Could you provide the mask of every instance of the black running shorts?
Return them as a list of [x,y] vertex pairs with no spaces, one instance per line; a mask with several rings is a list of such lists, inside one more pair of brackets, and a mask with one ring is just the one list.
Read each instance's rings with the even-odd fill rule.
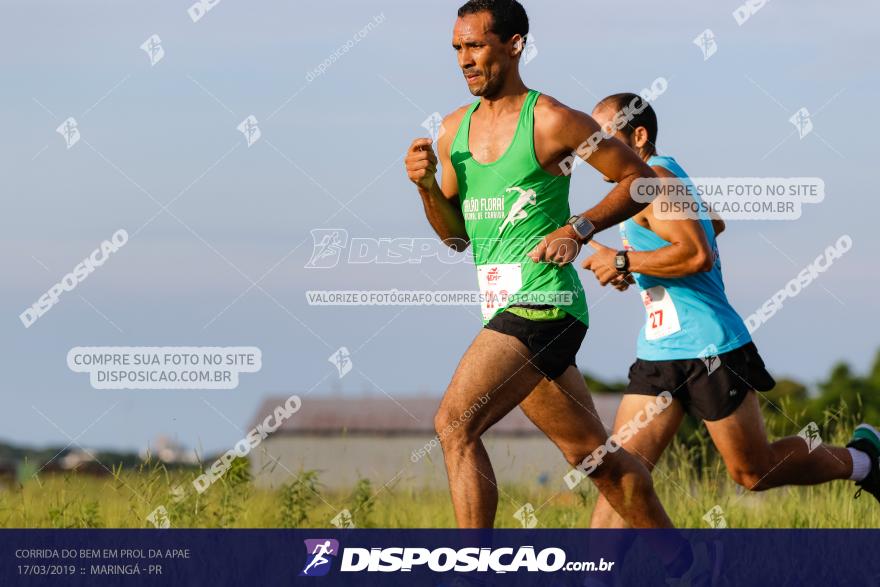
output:
[[567,314],[558,320],[531,320],[504,310],[492,318],[484,327],[516,338],[522,342],[533,355],[530,360],[547,379],[552,380],[558,378],[572,365],[576,365],[575,357],[586,335],[587,327],[579,319]]
[[767,371],[754,343],[750,342],[741,347],[714,357],[664,361],[650,361],[637,359],[629,370],[629,384],[624,393],[655,396],[665,391],[671,392],[674,399],[680,401],[685,410],[699,420],[714,421],[722,419],[733,413],[741,404],[750,390],[769,391],[775,386],[775,380]]

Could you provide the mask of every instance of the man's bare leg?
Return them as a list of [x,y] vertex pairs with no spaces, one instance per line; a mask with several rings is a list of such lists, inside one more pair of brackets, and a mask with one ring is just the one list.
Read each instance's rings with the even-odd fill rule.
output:
[[[852,474],[852,459],[846,448],[823,445],[810,452],[805,441],[799,437],[788,437],[769,444],[756,393],[748,394],[742,405],[731,415],[719,421],[705,423],[734,481],[751,490],[758,491],[785,485],[804,485],[817,484],[836,479],[846,479]],[[622,446],[639,457],[650,471],[675,434],[683,416],[683,410],[677,401]],[[653,400],[653,396],[625,395],[614,424],[616,430]],[[591,522],[591,527],[626,527],[625,522],[601,496]]]
[[480,437],[485,431],[513,409],[529,394],[542,377],[539,371],[528,362],[532,354],[517,338],[484,328],[474,340],[462,358],[442,400],[435,418],[435,427],[443,450],[457,525],[461,528],[492,528],[496,513],[498,497],[495,477],[486,451]]
[[[629,438],[622,446],[628,452],[635,457],[651,472],[678,429],[684,416],[684,411],[679,402],[675,401],[653,418],[650,424]],[[623,396],[615,418],[614,431],[619,431],[622,426],[631,421],[650,404],[654,404],[657,396],[629,394]],[[626,528],[630,526],[615,510],[604,495],[600,495],[592,515],[591,528]]]
[[[569,464],[576,467],[594,450],[607,440],[608,436],[597,414],[582,374],[574,366],[570,366],[561,376],[552,382],[542,380],[520,405],[525,414],[559,447]],[[655,493],[649,471],[635,458],[623,449],[606,455],[602,463],[590,477],[601,493],[626,522],[635,527],[673,527],[671,522]]]
[[822,445],[810,451],[805,439],[797,436],[783,438],[772,443],[768,441],[756,392],[750,392],[734,413],[723,419],[705,424],[734,481],[749,490],[760,491],[785,485],[814,485],[837,479],[849,479],[853,468],[852,457],[846,448]]

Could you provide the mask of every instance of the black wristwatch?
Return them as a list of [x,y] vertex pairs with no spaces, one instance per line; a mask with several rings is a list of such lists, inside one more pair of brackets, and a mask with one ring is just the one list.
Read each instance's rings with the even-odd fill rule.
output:
[[584,243],[590,240],[595,232],[595,228],[591,221],[581,216],[575,215],[568,219],[567,224],[571,225],[579,239]]
[[617,252],[614,258],[614,266],[618,273],[624,273],[628,272],[629,266],[628,251],[622,250]]

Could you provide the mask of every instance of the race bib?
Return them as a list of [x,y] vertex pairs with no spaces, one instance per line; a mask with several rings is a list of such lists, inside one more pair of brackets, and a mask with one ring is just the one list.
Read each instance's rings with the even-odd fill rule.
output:
[[488,321],[499,308],[506,306],[510,297],[518,292],[522,286],[522,279],[521,266],[518,262],[514,264],[499,264],[481,265],[477,267],[478,279],[481,296],[481,310],[483,318]]
[[662,338],[681,330],[679,319],[675,306],[667,290],[661,285],[642,290],[641,295],[646,310],[647,318],[645,329],[645,336],[647,340],[654,340]]

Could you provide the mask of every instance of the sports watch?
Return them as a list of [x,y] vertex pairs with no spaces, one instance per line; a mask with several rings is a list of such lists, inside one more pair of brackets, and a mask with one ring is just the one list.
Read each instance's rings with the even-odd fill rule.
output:
[[567,224],[571,225],[579,239],[584,243],[590,240],[595,232],[595,227],[591,221],[581,216],[575,215],[568,219]]
[[614,258],[614,266],[618,273],[625,273],[628,271],[629,267],[628,251],[622,250],[617,252]]

